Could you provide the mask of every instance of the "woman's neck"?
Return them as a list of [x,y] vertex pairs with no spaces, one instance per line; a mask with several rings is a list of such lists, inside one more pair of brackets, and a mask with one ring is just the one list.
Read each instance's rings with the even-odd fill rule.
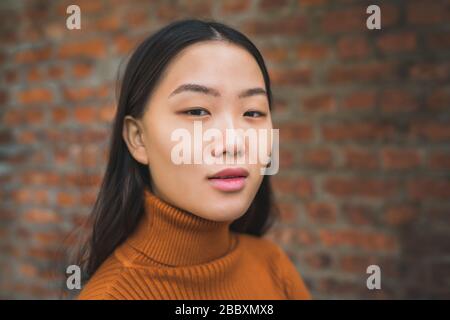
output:
[[221,257],[228,253],[231,249],[232,245],[232,235],[229,229],[231,221],[220,222],[204,219],[189,212],[176,207],[162,200],[147,189],[145,189],[144,196],[145,212],[137,228],[127,241],[130,245],[154,262],[166,266],[181,266],[205,263]]

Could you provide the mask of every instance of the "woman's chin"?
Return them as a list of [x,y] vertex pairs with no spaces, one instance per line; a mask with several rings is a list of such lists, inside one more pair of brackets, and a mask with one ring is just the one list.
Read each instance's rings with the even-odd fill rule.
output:
[[233,221],[241,217],[246,212],[247,208],[246,206],[240,206],[222,205],[224,206],[211,205],[205,210],[201,210],[197,215],[205,219],[220,222]]

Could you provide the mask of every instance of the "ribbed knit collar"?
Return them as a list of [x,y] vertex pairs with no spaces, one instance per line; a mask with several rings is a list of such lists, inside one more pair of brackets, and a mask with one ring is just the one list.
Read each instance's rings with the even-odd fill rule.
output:
[[155,263],[167,266],[184,266],[205,263],[221,257],[227,254],[232,248],[232,234],[230,233],[229,226],[232,221],[219,222],[205,219],[167,203],[147,189],[145,189],[144,196],[145,212],[136,230],[130,237],[127,242],[133,247]]

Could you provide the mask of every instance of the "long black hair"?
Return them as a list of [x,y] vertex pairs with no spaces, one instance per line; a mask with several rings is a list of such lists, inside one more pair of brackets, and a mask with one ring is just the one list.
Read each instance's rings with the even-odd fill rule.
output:
[[[269,76],[262,56],[253,43],[243,34],[221,23],[194,19],[188,19],[174,22],[164,27],[143,41],[130,57],[121,81],[117,110],[114,120],[107,166],[93,209],[87,221],[88,231],[79,248],[75,264],[81,267],[84,281],[90,278],[107,258],[135,229],[144,211],[144,191],[147,187],[151,192],[151,176],[148,167],[137,162],[130,153],[123,139],[122,132],[125,116],[130,115],[136,118],[143,116],[147,102],[163,72],[175,55],[188,46],[198,42],[215,40],[233,43],[245,49],[254,57],[262,72],[268,97],[270,110],[273,104]],[[246,213],[230,225],[231,231],[261,236],[269,229],[278,213],[270,183],[269,176],[265,175],[255,197]]]

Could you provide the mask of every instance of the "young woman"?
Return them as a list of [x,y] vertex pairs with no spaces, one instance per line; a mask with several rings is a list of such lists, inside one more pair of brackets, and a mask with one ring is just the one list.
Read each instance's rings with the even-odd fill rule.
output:
[[[233,165],[218,162],[175,163],[173,156],[177,143],[173,138],[173,133],[180,129],[195,136],[194,123],[201,124],[203,130],[216,129],[226,137],[226,129],[272,129],[271,113],[272,99],[269,76],[261,54],[251,41],[241,33],[223,24],[197,20],[182,20],[166,26],[144,41],[131,56],[122,80],[117,112],[114,123],[109,159],[106,171],[91,217],[92,233],[83,247],[78,264],[82,266],[87,283],[83,287],[78,299],[309,299],[310,295],[295,267],[279,246],[262,237],[272,223],[276,210],[268,176],[260,173],[267,163],[247,161],[243,164]],[[248,143],[240,139],[216,139],[209,147],[194,145],[193,152],[202,152],[211,159],[240,158],[248,155]]]

